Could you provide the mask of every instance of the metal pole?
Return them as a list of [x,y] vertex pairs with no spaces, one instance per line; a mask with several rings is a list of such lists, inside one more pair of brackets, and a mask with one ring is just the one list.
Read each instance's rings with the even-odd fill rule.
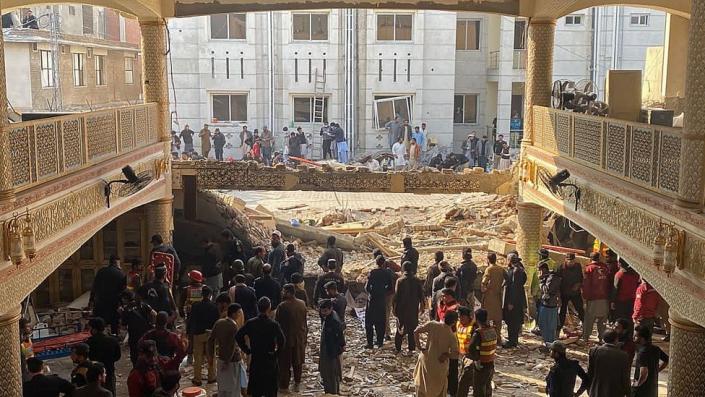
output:
[[268,79],[269,91],[268,95],[269,115],[269,125],[270,131],[274,134],[276,130],[274,124],[274,70],[273,49],[274,35],[273,26],[274,28],[273,16],[273,12],[269,11],[267,15],[268,29]]

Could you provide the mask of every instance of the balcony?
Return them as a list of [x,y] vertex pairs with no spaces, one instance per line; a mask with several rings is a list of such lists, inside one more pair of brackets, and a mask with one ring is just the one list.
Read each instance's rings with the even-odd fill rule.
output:
[[534,114],[534,146],[551,153],[571,160],[595,170],[600,171],[660,194],[675,198],[678,192],[680,173],[682,129],[612,119],[535,106],[533,110]]
[[9,135],[12,165],[13,184],[15,191],[19,192],[66,175],[85,169],[102,162],[157,142],[157,104],[145,104],[98,111],[88,112],[59,117],[12,124],[6,127],[6,131]]
[[492,51],[490,52],[489,52],[487,69],[491,71],[495,71],[499,69],[499,51]]
[[527,65],[527,56],[526,49],[514,49],[513,56],[513,69],[516,70],[525,70]]

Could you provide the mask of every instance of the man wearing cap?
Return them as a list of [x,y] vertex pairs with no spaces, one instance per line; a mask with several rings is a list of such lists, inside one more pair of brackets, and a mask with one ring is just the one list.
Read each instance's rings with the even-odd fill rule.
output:
[[[270,243],[271,241],[271,249],[268,254],[267,261],[272,267],[272,276],[280,282],[284,279],[281,274],[281,269],[282,263],[287,257],[285,252],[283,243],[281,241],[281,234],[277,229],[272,232]],[[288,282],[288,278],[287,280],[284,282]]]
[[341,273],[343,265],[343,253],[341,249],[336,246],[336,238],[333,236],[329,236],[327,239],[327,247],[321,256],[318,261],[318,265],[325,271],[327,270],[326,265],[328,264],[330,259],[334,259],[336,264],[336,272]]
[[600,252],[595,252],[590,255],[591,261],[585,269],[585,273],[583,287],[583,296],[586,301],[585,320],[583,324],[583,333],[582,337],[583,341],[587,342],[591,335],[595,321],[597,322],[598,340],[606,330],[606,323],[609,313],[609,299],[612,287],[610,283],[610,276],[609,271],[606,265],[600,261]]
[[584,320],[584,312],[582,296],[583,271],[580,263],[575,261],[575,253],[567,253],[564,264],[560,266],[557,272],[561,279],[561,304],[559,314],[558,335],[565,323],[569,303],[571,303],[575,309],[581,322]]
[[178,285],[181,278],[181,264],[180,259],[176,251],[172,245],[165,243],[162,236],[158,234],[154,234],[151,238],[152,249],[150,253],[150,258],[155,252],[169,254],[173,256],[174,261],[174,265],[173,274],[175,279],[174,282],[174,288]]
[[[550,355],[555,361],[546,378],[546,391],[549,397],[570,397],[579,396],[588,388],[590,381],[586,373],[577,360],[571,360],[566,357],[566,346],[560,341],[554,341],[550,346]],[[574,392],[575,385],[577,376],[581,378],[581,384],[579,390]]]
[[307,319],[307,309],[305,303],[295,297],[295,288],[293,284],[286,284],[282,289],[282,301],[277,307],[275,318],[276,322],[281,326],[285,339],[285,343],[279,352],[279,374],[278,378],[280,391],[284,392],[288,392],[291,376],[291,371],[293,368],[294,382],[294,386],[293,391],[298,392],[300,388],[303,366],[305,359],[306,342],[308,334]]
[[337,267],[337,263],[335,259],[328,259],[327,272],[319,276],[316,282],[314,289],[313,303],[316,307],[319,299],[324,298],[327,296],[325,285],[329,282],[333,281],[337,284],[339,292],[345,292],[345,281],[341,274],[336,271]]
[[504,320],[507,325],[508,339],[503,345],[504,348],[513,348],[518,346],[518,338],[521,333],[526,305],[526,298],[525,285],[527,280],[527,276],[520,258],[516,252],[512,252],[508,254],[508,268],[505,275],[505,288],[504,295],[503,316]]

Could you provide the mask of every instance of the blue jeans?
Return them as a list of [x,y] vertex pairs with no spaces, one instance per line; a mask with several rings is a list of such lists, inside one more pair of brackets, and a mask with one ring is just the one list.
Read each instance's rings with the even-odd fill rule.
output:
[[348,162],[348,149],[347,142],[343,141],[343,142],[336,142],[338,158],[338,162],[345,164]]
[[556,330],[558,322],[558,307],[547,307],[542,305],[539,309],[538,320],[541,332],[541,336],[546,344],[551,343],[556,339]]

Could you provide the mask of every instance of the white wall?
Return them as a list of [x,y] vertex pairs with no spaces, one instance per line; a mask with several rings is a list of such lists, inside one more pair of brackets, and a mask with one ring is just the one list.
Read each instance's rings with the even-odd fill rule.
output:
[[[12,60],[5,63],[5,74],[7,90],[7,98],[9,102],[16,110],[20,111],[23,109],[28,110],[32,110],[32,83],[29,78],[30,64],[30,43],[19,43],[5,42],[4,49],[4,55],[6,60]],[[17,76],[25,76],[25,78],[17,78]]]

